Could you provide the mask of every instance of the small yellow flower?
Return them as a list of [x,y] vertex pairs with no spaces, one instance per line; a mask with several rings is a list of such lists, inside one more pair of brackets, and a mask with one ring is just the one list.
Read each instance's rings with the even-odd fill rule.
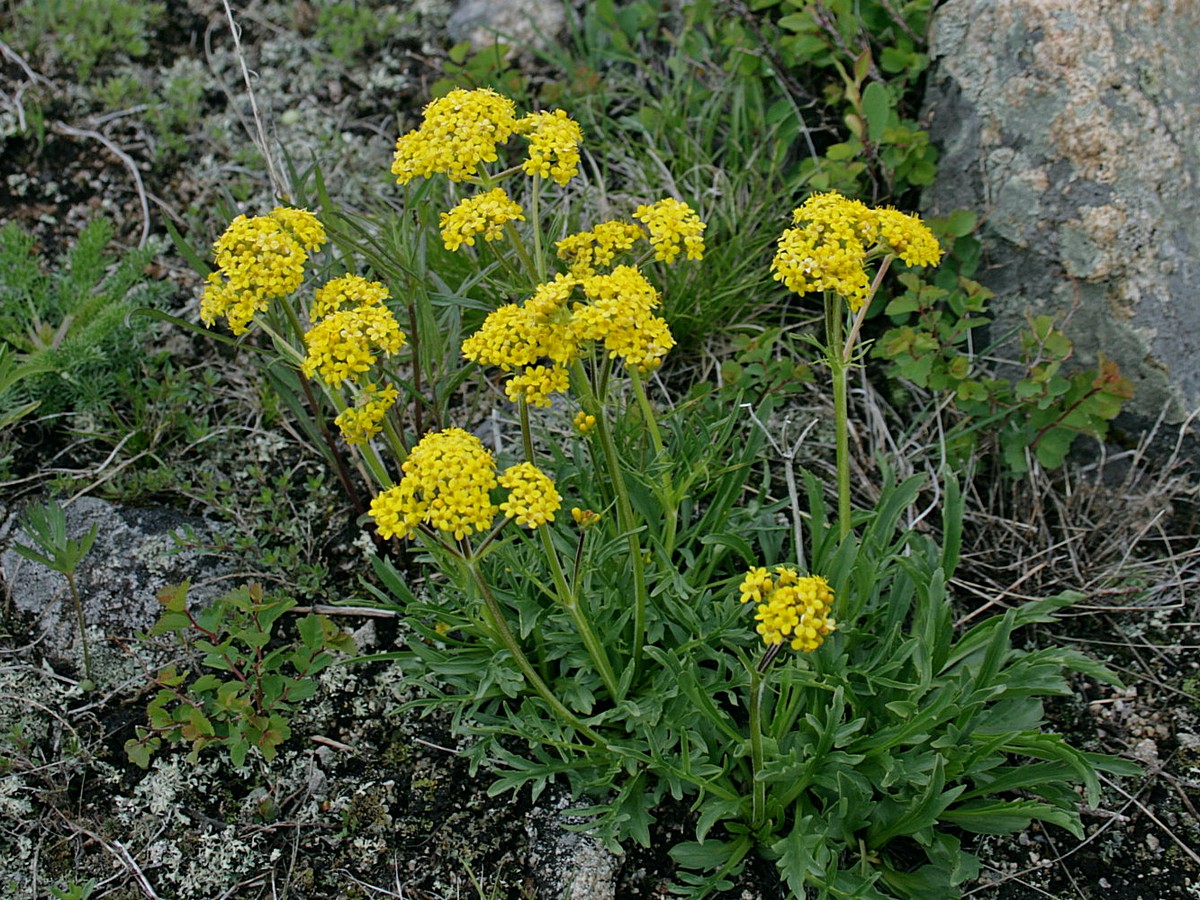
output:
[[382,537],[409,537],[422,523],[447,533],[460,540],[473,532],[484,531],[490,527],[498,509],[491,501],[490,492],[497,484],[496,467],[492,456],[477,437],[456,427],[427,435],[419,441],[401,467],[404,474],[399,484],[373,498],[369,513]]
[[558,185],[564,185],[578,172],[579,154],[578,147],[582,140],[582,132],[578,123],[569,117],[565,111],[558,109],[551,112],[532,113],[517,122],[516,132],[529,136],[529,158],[521,165],[527,175],[553,179]]
[[488,192],[465,199],[448,212],[440,214],[440,228],[444,246],[451,251],[457,251],[462,244],[475,245],[475,236],[482,233],[485,240],[490,241],[502,238],[504,225],[509,221],[524,220],[522,208],[501,188],[496,188]]
[[406,338],[388,307],[381,305],[369,305],[341,309],[325,317],[311,328],[304,336],[308,354],[301,367],[307,378],[319,373],[324,382],[332,387],[339,387],[344,380],[352,379],[370,370],[377,360],[377,353],[391,355],[398,352],[406,344]]
[[671,198],[666,198],[653,204],[639,206],[634,213],[634,218],[643,221],[650,233],[650,241],[655,251],[655,259],[671,264],[682,250],[688,259],[697,260],[702,259],[705,248],[703,233],[707,226],[687,203]]
[[918,218],[892,209],[870,209],[860,202],[848,199],[835,192],[812,196],[793,212],[794,227],[784,231],[771,267],[774,278],[798,294],[829,290],[844,296],[852,312],[860,309],[870,292],[870,280],[865,266],[869,259],[892,252],[908,265],[933,265],[940,261],[942,251],[932,233]]
[[582,530],[586,530],[592,527],[600,521],[602,515],[589,509],[586,510],[575,507],[571,510],[572,517],[576,525]]
[[829,613],[834,599],[833,593],[825,579],[819,576],[800,576],[796,570],[783,566],[777,566],[773,576],[765,567],[749,569],[740,586],[741,603],[756,602],[757,631],[768,647],[779,644],[790,638],[792,649],[807,652],[817,649],[827,635],[836,628],[836,623]]
[[352,445],[365,443],[381,431],[383,419],[386,413],[395,403],[398,398],[398,390],[390,386],[379,389],[374,383],[365,385],[354,406],[344,410],[336,417],[335,422],[347,442]]
[[505,393],[512,402],[523,400],[532,406],[547,407],[551,405],[550,394],[567,392],[569,385],[569,376],[567,370],[559,366],[547,367],[543,365],[525,367],[521,373],[510,378],[505,385]]
[[596,274],[597,268],[610,268],[617,254],[630,250],[636,242],[646,238],[646,231],[638,224],[618,220],[610,220],[597,225],[590,231],[584,231],[570,235],[556,243],[556,253],[567,264],[573,277],[585,278]]
[[596,425],[596,417],[581,410],[575,416],[573,421],[576,428],[581,435],[587,435]]
[[255,315],[266,310],[270,300],[293,293],[301,285],[309,252],[314,252],[325,243],[325,231],[318,219],[306,210],[278,207],[270,215],[251,217],[240,215],[234,219],[213,246],[217,270],[209,274],[201,300],[200,317],[210,327],[218,317],[225,316],[234,335],[244,333]]
[[425,109],[421,127],[398,138],[392,171],[401,185],[417,177],[443,173],[453,181],[458,182],[477,176],[479,164],[497,161],[497,145],[505,143],[518,126],[513,102],[489,88],[473,90],[458,89],[430,103]]
[[382,305],[390,297],[390,293],[384,285],[355,274],[348,274],[342,277],[333,279],[315,291],[314,301],[309,311],[310,321],[316,322],[338,311],[344,306],[362,307]]
[[509,491],[508,499],[500,504],[500,509],[507,517],[516,519],[517,524],[534,529],[554,520],[554,514],[561,506],[561,498],[552,480],[533,464],[526,462],[509,467],[499,478],[499,485]]

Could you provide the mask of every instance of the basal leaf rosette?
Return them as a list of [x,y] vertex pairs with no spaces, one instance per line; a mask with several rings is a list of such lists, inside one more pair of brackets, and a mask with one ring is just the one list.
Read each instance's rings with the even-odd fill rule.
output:
[[776,566],[773,573],[763,566],[749,569],[740,586],[741,603],[754,602],[756,606],[757,631],[769,649],[790,639],[791,649],[811,653],[820,646],[826,636],[835,629],[836,624],[830,613],[835,596],[822,576],[800,576],[797,570],[784,566]]
[[[450,428],[424,436],[414,447],[402,466],[403,476],[398,485],[374,497],[369,513],[382,537],[408,538],[422,525],[461,541],[472,534],[490,529],[497,514],[501,512],[532,530],[552,520],[562,501],[552,480],[530,463],[516,464],[498,476],[494,458],[477,437],[459,428]],[[498,486],[508,490],[508,497],[499,506],[492,501],[492,493]]]
[[245,333],[255,316],[267,310],[270,300],[288,295],[296,291],[303,282],[305,266],[310,254],[320,249],[326,241],[325,229],[313,214],[303,209],[278,207],[268,215],[250,217],[238,215],[213,245],[216,270],[208,275],[200,306],[200,318],[210,328],[219,317],[225,317],[234,335]]
[[793,212],[793,226],[781,234],[771,268],[773,277],[798,294],[831,291],[845,298],[852,312],[859,310],[870,294],[871,285],[866,266],[873,259],[892,254],[911,266],[937,265],[941,257],[941,249],[931,231],[918,217],[888,208],[870,209],[859,201],[846,198],[835,191],[812,196]]

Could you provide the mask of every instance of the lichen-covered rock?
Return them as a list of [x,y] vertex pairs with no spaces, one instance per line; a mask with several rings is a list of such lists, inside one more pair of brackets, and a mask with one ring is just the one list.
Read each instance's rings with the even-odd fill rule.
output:
[[515,51],[544,46],[556,39],[564,28],[566,19],[564,5],[556,0],[515,0],[461,0],[448,21],[448,30],[452,40],[470,42],[475,49],[483,49],[498,41],[507,44]]
[[[98,528],[94,545],[81,562],[75,575],[93,648],[110,635],[126,639],[153,626],[162,609],[156,596],[162,588],[191,579],[195,583],[212,576],[218,568],[213,559],[205,559],[187,535],[205,534],[205,522],[168,509],[120,507],[95,498],[82,497],[64,506],[68,538],[79,538],[95,524]],[[14,608],[33,616],[44,639],[43,649],[54,658],[72,658],[79,644],[74,610],[65,577],[23,557],[12,548],[14,543],[32,544],[20,527],[19,509],[0,517],[0,547],[0,581]],[[200,585],[188,595],[200,603],[216,597],[224,583]]]
[[947,0],[934,16],[932,51],[935,61],[926,99],[933,141],[942,149],[938,178],[924,198],[931,215],[966,207],[983,213],[982,236],[990,265],[980,279],[996,293],[997,335],[1021,323],[1026,311],[1072,314],[1067,328],[1081,364],[1094,364],[1098,353],[1116,360],[1137,391],[1126,409],[1153,420],[1165,407],[1175,422],[1200,405],[1200,269],[1200,193],[1195,189],[1200,150],[1200,5],[1189,0]]

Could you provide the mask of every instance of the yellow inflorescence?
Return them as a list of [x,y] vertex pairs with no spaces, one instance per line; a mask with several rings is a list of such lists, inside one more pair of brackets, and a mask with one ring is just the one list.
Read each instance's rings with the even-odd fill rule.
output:
[[491,501],[490,492],[497,485],[496,468],[493,458],[477,437],[456,427],[427,435],[414,447],[402,466],[403,476],[399,484],[374,498],[369,511],[381,536],[407,538],[423,523],[461,539],[474,532],[483,531],[490,527],[498,509]]
[[754,568],[748,571],[740,587],[741,602],[755,602],[757,606],[756,619],[759,623],[756,629],[767,646],[779,644],[790,637],[792,649],[809,652],[818,648],[826,636],[835,629],[836,623],[829,613],[834,599],[833,593],[825,579],[819,576],[799,576],[796,570],[783,566],[776,566],[773,574],[763,567]]
[[619,253],[629,251],[637,241],[647,238],[645,230],[636,223],[614,220],[601,223],[591,230],[572,234],[555,244],[558,257],[568,264],[571,274],[577,278],[585,278],[595,274],[599,267],[610,267]]
[[773,277],[798,294],[820,291],[833,291],[844,297],[852,310],[858,311],[870,293],[870,281],[865,266],[869,258],[893,253],[909,265],[934,265],[941,259],[941,250],[934,236],[919,218],[891,209],[871,209],[858,201],[848,199],[835,192],[812,196],[793,212],[794,227],[786,230],[780,238],[772,267]]
[[218,317],[225,316],[234,334],[244,334],[256,314],[266,310],[271,299],[285,296],[295,291],[302,283],[309,252],[316,252],[326,241],[324,228],[316,217],[304,210],[280,207],[267,216],[248,217],[241,215],[235,218],[213,246],[217,270],[209,275],[201,300],[200,317],[210,327]]
[[348,275],[331,280],[315,292],[314,301],[309,313],[311,321],[316,322],[338,311],[344,306],[360,307],[381,305],[389,298],[390,294],[384,285],[354,274]]
[[650,241],[655,251],[655,259],[671,264],[682,250],[688,259],[698,260],[703,258],[705,247],[703,236],[706,225],[688,204],[672,198],[666,198],[653,204],[639,206],[633,216],[645,224],[650,233]]
[[510,378],[505,385],[506,396],[513,402],[523,400],[532,406],[547,407],[551,405],[551,394],[566,392],[569,386],[569,376],[567,370],[559,366],[526,366],[521,373]]
[[500,509],[507,517],[516,519],[517,524],[534,529],[554,520],[554,514],[561,506],[561,498],[552,480],[532,463],[525,462],[510,467],[499,477],[499,484],[509,491],[508,499],[500,504]]
[[[406,339],[390,309],[379,302],[338,309],[316,323],[304,336],[308,354],[301,367],[306,376],[311,377],[316,373],[331,387],[338,387],[344,381],[369,371],[376,361],[379,353],[390,355],[399,351],[406,344]],[[381,297],[388,296],[385,289]]]
[[425,109],[421,127],[398,138],[392,172],[402,185],[416,177],[443,173],[454,182],[462,181],[477,175],[479,164],[497,161],[497,145],[505,143],[518,126],[513,102],[489,88],[473,90],[458,89],[430,103]]
[[355,405],[344,410],[336,417],[335,422],[347,442],[352,445],[365,443],[380,432],[385,414],[395,403],[398,398],[398,390],[390,386],[379,389],[373,382],[365,385]]
[[529,137],[529,157],[521,166],[527,175],[553,179],[558,185],[564,185],[577,174],[580,155],[578,147],[582,140],[582,132],[579,124],[569,117],[565,111],[558,109],[551,112],[533,113],[518,121],[516,131]]
[[524,220],[523,209],[500,187],[487,192],[463,200],[448,212],[442,213],[440,219],[440,229],[444,245],[448,250],[455,251],[463,244],[474,247],[476,235],[482,234],[486,242],[502,238],[505,223],[515,220]]
[[573,420],[576,428],[581,435],[587,435],[595,426],[597,421],[595,416],[587,413],[581,410],[575,416]]

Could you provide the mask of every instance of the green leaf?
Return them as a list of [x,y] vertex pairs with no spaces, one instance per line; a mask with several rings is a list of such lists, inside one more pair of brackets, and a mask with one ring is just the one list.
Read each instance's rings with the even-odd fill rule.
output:
[[1060,826],[1079,839],[1083,839],[1083,831],[1078,814],[1038,801],[1031,800],[997,801],[972,801],[943,812],[939,818],[967,831],[980,834],[1007,834],[1022,831],[1035,819]]
[[872,82],[863,90],[862,101],[862,109],[868,125],[867,133],[870,141],[877,144],[882,138],[891,114],[890,101],[886,88],[878,82]]

